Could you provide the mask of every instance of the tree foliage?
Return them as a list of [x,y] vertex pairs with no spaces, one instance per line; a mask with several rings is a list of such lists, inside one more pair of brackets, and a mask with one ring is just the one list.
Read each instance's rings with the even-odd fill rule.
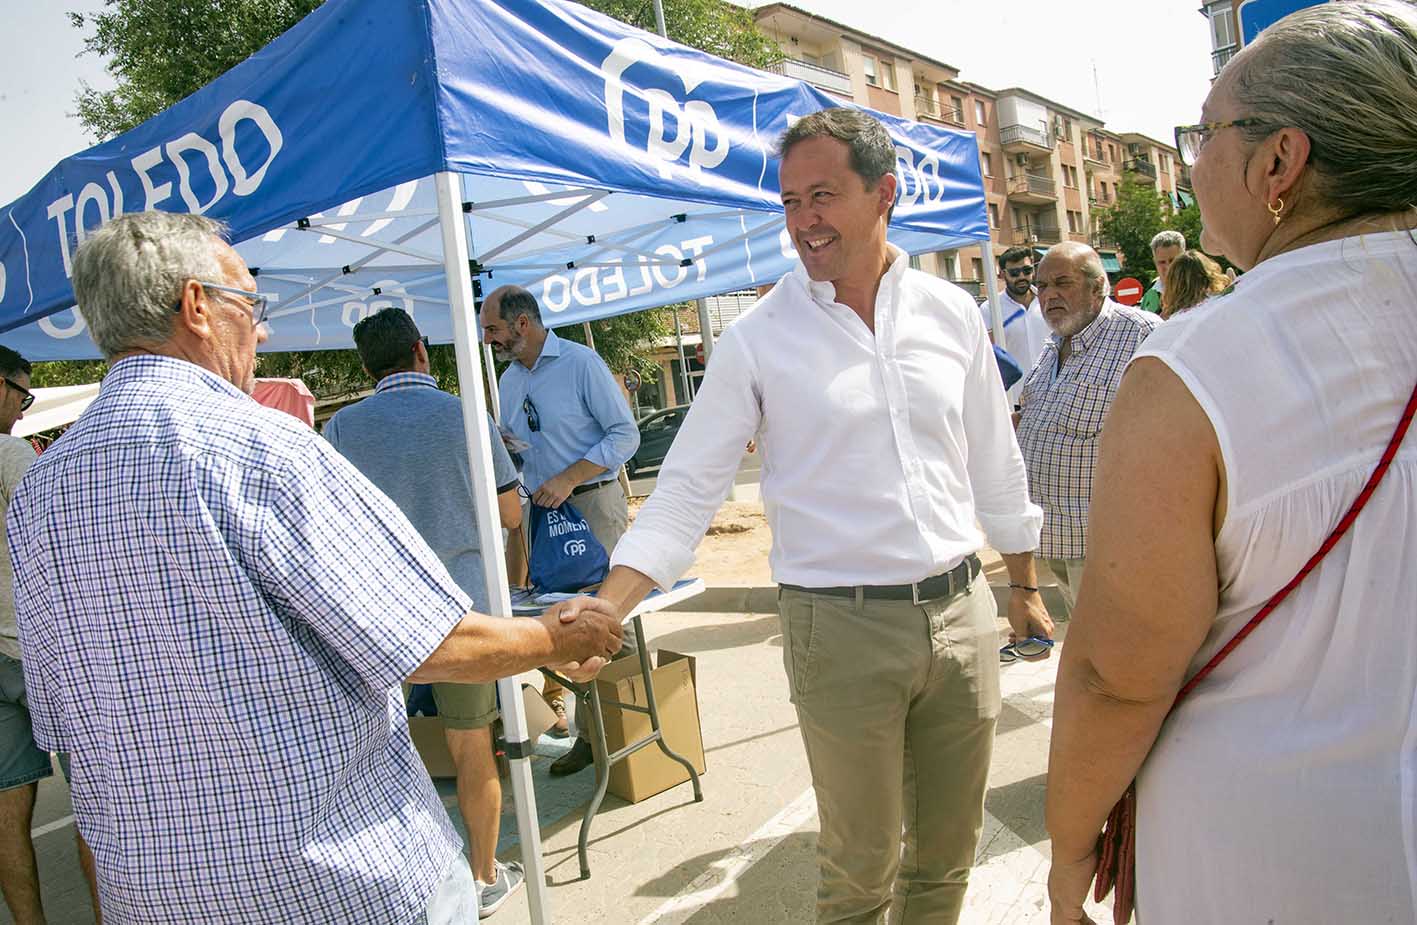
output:
[[[126,131],[188,96],[252,54],[322,4],[323,0],[105,0],[105,9],[93,14],[69,14],[75,27],[85,32],[85,51],[101,56],[117,85],[104,93],[85,86],[77,96],[78,116],[87,129],[102,140]],[[766,69],[783,57],[770,37],[758,29],[749,10],[718,0],[666,0],[664,7],[669,34],[674,40],[740,63]],[[648,378],[655,369],[647,356],[653,342],[665,336],[673,323],[667,308],[604,319],[591,325],[596,348],[615,372],[639,371]],[[346,394],[369,386],[354,350],[264,354],[257,371],[262,376],[301,378],[317,396]],[[650,0],[591,0],[590,7],[637,27],[657,31]],[[101,364],[55,363],[36,368],[35,380],[45,386],[97,379]],[[456,370],[452,347],[434,347],[430,352],[434,373],[443,387],[456,389]],[[572,339],[584,342],[580,326],[560,332]]]
[[1114,242],[1123,255],[1126,273],[1141,280],[1145,284],[1149,284],[1155,277],[1150,248],[1150,242],[1154,235],[1167,228],[1169,213],[1166,197],[1151,186],[1126,177],[1122,182],[1114,204],[1103,211],[1099,221],[1099,229],[1103,238]]

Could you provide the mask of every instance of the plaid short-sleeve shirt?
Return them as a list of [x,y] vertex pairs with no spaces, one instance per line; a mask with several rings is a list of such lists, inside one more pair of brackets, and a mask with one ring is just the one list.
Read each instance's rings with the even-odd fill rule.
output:
[[35,737],[41,747],[71,753],[75,817],[97,860],[105,920],[117,923],[412,922],[420,915],[460,844],[410,741],[398,684],[436,649],[470,604],[398,510],[317,435],[287,415],[261,408],[230,384],[190,363],[155,356],[116,362],[90,408],[24,477],[9,510],[9,534],[16,577],[16,607]]
[[1021,399],[1022,412],[1017,434],[1027,469],[1031,499],[1045,511],[1038,555],[1064,559],[1084,558],[1089,505],[1099,437],[1106,416],[1128,363],[1148,333],[1161,323],[1159,317],[1106,300],[1097,318],[1071,339],[1069,357],[1059,368],[1058,337],[1051,337],[1038,362],[1023,384]]

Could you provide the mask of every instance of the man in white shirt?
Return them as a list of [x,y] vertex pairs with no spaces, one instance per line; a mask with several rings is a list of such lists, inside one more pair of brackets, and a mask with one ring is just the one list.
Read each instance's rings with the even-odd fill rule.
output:
[[858,110],[828,109],[800,119],[781,139],[780,181],[786,224],[802,262],[719,340],[701,389],[659,474],[657,488],[612,556],[612,570],[600,593],[624,613],[654,586],[668,587],[689,567],[706,527],[731,486],[744,443],[755,437],[765,460],[762,493],[774,540],[770,560],[779,593],[785,669],[812,773],[821,825],[817,917],[820,922],[875,921],[950,923],[958,918],[979,833],[999,695],[995,598],[979,573],[977,521],[1006,560],[1013,585],[1008,617],[1016,636],[1051,635],[1052,625],[1036,591],[1031,553],[1038,541],[1042,512],[1028,501],[1025,473],[994,359],[975,303],[950,283],[910,269],[907,255],[886,243],[886,228],[897,190],[894,147],[883,126]]
[[[1004,341],[1000,346],[1010,354],[1018,364],[1025,378],[1035,365],[1049,339],[1051,332],[1043,318],[1033,285],[1035,258],[1031,248],[1019,246],[1010,248],[998,257],[999,277],[1001,283],[1000,304],[1004,329]],[[1008,390],[1010,405],[1016,407],[1021,397],[1022,381]],[[981,307],[986,329],[992,333],[992,318],[987,300]]]

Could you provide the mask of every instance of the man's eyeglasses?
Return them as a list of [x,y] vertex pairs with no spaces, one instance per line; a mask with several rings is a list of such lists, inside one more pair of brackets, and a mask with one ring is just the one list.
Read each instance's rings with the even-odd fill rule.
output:
[[1048,653],[1054,645],[1054,640],[1045,637],[1031,636],[1026,639],[1016,641],[1001,647],[999,655],[1001,663],[1010,663],[1019,659],[1036,659]]
[[528,396],[523,403],[523,410],[526,415],[529,430],[534,433],[540,430],[539,414],[534,404]]
[[28,389],[20,385],[7,377],[2,380],[10,387],[21,393],[23,397],[20,406],[21,411],[29,409],[33,404],[35,400],[35,395]]
[[1028,266],[1009,268],[1005,270],[1006,274],[1011,278],[1016,278],[1024,276],[1032,276],[1036,268],[1030,265]]
[[1200,152],[1211,136],[1223,129],[1233,127],[1249,127],[1266,125],[1266,121],[1258,118],[1243,118],[1234,120],[1211,122],[1175,127],[1174,132],[1175,145],[1183,165],[1193,166]]
[[[266,321],[270,304],[279,300],[275,294],[249,291],[204,281],[195,280],[204,289],[244,299],[250,306],[253,326],[258,326]],[[174,305],[174,312],[181,310],[181,300]]]

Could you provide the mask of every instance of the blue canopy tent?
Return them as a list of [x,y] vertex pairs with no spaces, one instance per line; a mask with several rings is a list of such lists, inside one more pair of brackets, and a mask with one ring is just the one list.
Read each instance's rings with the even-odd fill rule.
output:
[[[72,250],[90,231],[115,214],[145,209],[196,212],[224,220],[262,290],[278,294],[264,351],[349,348],[353,323],[388,304],[405,306],[435,343],[454,342],[482,518],[479,529],[483,549],[500,549],[485,416],[475,413],[486,401],[473,312],[478,289],[516,282],[537,294],[549,325],[561,326],[777,280],[796,258],[782,225],[772,144],[794,118],[841,102],[804,84],[718,59],[632,28],[567,0],[331,0],[251,58],[140,127],[61,162],[25,196],[0,210],[0,340],[34,360],[96,357],[69,283]],[[896,142],[901,189],[891,227],[891,241],[913,254],[990,240],[975,136],[880,114]],[[547,917],[529,768],[519,759],[512,774],[535,922]],[[485,556],[493,613],[510,615],[505,571],[500,556]],[[526,738],[519,697],[509,681],[502,688],[508,740]]]

